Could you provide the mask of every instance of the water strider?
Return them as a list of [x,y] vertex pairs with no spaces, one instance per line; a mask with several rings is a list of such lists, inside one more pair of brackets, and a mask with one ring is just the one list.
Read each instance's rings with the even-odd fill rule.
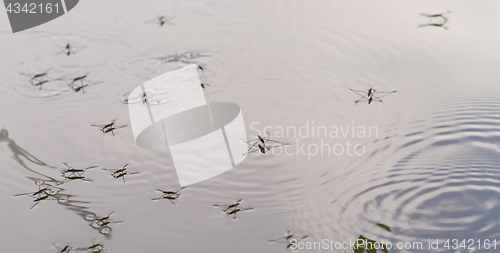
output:
[[43,188],[39,185],[39,190],[35,192],[32,192],[19,194],[13,195],[16,196],[28,196],[34,198],[34,200],[35,204],[29,209],[32,209],[42,201],[47,199],[57,193],[59,191],[55,191],[48,186]]
[[69,253],[74,249],[68,244],[64,247],[62,248],[56,245],[56,244],[52,244],[58,249],[58,253]]
[[207,79],[204,68],[200,65],[197,65],[197,68],[201,70],[203,72],[204,78],[204,82],[200,83],[201,86],[204,90],[207,86],[211,86],[210,85],[207,81]]
[[104,252],[102,251],[106,249],[102,243],[96,243],[95,237],[93,240],[92,238],[92,245],[88,247],[74,249],[78,252],[86,251],[89,252],[93,253],[97,253]]
[[220,205],[216,204],[212,206],[216,207],[220,207],[224,209],[222,211],[228,216],[233,215],[233,219],[236,219],[236,214],[241,211],[251,210],[254,208],[245,208],[241,206],[240,206],[242,199],[239,199],[238,201],[232,204],[226,205]]
[[176,15],[168,17],[164,16],[166,15],[162,15],[152,20],[147,21],[144,23],[155,23],[159,25],[159,26],[163,26],[163,25],[168,23],[168,24],[176,26],[174,25],[176,24],[171,21],[176,17],[177,17]]
[[[76,92],[83,91],[81,92],[85,93],[84,87],[89,87],[91,85],[95,85],[101,83],[102,83],[102,81],[98,82],[93,82],[87,79],[88,75],[89,74],[85,74],[85,75],[69,79],[72,80],[68,85],[68,86]],[[75,86],[75,82],[77,82],[80,81],[80,85]]]
[[127,126],[127,125],[120,126],[116,126],[115,123],[116,119],[113,119],[110,123],[102,125],[90,125],[92,126],[99,127],[101,132],[104,132],[102,133],[106,134],[110,132],[111,132],[114,137],[114,130],[121,128],[123,128]]
[[72,55],[70,54],[74,54],[76,53],[73,49],[73,47],[69,44],[71,43],[67,43],[67,44],[64,49],[61,50],[58,54],[64,53],[68,56]]
[[291,247],[292,245],[292,244],[291,240],[294,239],[296,243],[308,237],[308,235],[302,236],[298,236],[290,233],[290,229],[286,234],[285,236],[275,239],[269,240],[269,242],[273,242],[286,243],[287,245],[287,249]]
[[[394,93],[398,91],[379,91],[375,90],[371,87],[367,90],[369,91],[349,89],[357,94],[362,98],[360,99],[355,101],[355,105],[359,102],[363,102],[365,101],[369,103],[367,104],[371,104],[373,101],[382,103],[383,105],[383,100],[382,102],[381,98]],[[383,95],[376,96],[375,93],[381,94]]]
[[141,173],[139,172],[133,172],[127,171],[126,167],[130,164],[126,164],[120,169],[107,169],[103,168],[103,170],[110,171],[112,176],[116,179],[121,178],[123,179],[123,182],[125,182],[125,175],[131,175]]
[[98,166],[93,166],[82,169],[76,169],[72,167],[66,163],[62,163],[68,168],[61,172],[64,179],[63,181],[58,184],[60,184],[74,180],[78,180],[87,181],[91,182],[92,180],[84,177],[83,173],[85,172],[89,169],[95,168]]
[[[247,141],[246,142],[247,144],[251,144],[250,148],[247,150],[248,151],[241,156],[243,156],[247,154],[256,152],[260,151],[261,153],[265,155],[267,151],[268,151],[272,148],[282,146],[291,145],[290,143],[286,143],[280,142],[273,140],[270,139],[270,135],[268,131],[267,134],[269,136],[265,139],[259,135],[257,135],[258,138],[253,140]],[[268,142],[272,142],[278,144],[273,146],[268,146]],[[254,147],[256,147],[257,144],[258,149]],[[250,143],[254,142],[253,143],[253,144]]]
[[110,216],[115,212],[112,212],[107,215],[108,216],[102,217],[96,216],[92,219],[94,220],[93,226],[94,225],[98,227],[108,227],[109,224],[117,223],[121,223],[124,221],[116,221],[111,219]]
[[20,74],[22,75],[30,77],[30,81],[29,79],[30,84],[34,86],[38,86],[40,91],[42,88],[43,84],[47,83],[50,81],[61,80],[61,78],[55,79],[50,79],[48,76],[48,72],[51,70],[49,69],[42,73],[31,75],[26,74],[22,73]]

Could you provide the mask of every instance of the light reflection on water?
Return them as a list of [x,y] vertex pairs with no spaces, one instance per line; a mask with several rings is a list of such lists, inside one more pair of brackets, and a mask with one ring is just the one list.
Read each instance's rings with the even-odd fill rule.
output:
[[[376,241],[425,241],[432,239],[499,239],[499,123],[498,81],[499,38],[495,32],[500,5],[494,2],[470,3],[442,2],[387,3],[326,1],[322,3],[280,1],[239,3],[209,2],[153,2],[146,6],[140,3],[108,1],[85,1],[64,17],[28,31],[0,36],[3,45],[0,82],[0,152],[1,172],[0,217],[0,246],[11,252],[56,252],[54,245],[88,245],[94,237],[110,252],[201,252],[274,252],[285,249],[286,245],[268,242],[291,231],[311,242],[324,240],[345,241],[366,238]],[[248,134],[253,138],[257,133],[249,127],[254,121],[262,126],[301,126],[308,122],[326,126],[378,126],[379,138],[325,138],[328,143],[342,143],[348,140],[365,145],[367,152],[362,156],[250,156],[236,168],[210,180],[183,189],[173,205],[168,201],[151,201],[159,196],[158,188],[167,191],[180,188],[170,156],[167,152],[145,150],[135,146],[130,127],[117,129],[115,135],[103,134],[90,125],[116,120],[122,125],[127,125],[128,115],[125,98],[139,84],[164,72],[193,63],[204,67],[199,76],[211,85],[203,89],[208,101],[234,102],[242,108]],[[347,89],[366,90],[371,86],[378,90],[399,90],[384,99],[384,104],[353,104],[358,97]],[[92,182],[77,180],[62,183],[63,161],[77,168],[100,166],[84,173]],[[33,198],[13,195],[38,191],[36,183],[54,188],[55,193],[32,209]],[[253,209],[228,218],[213,204],[232,203],[240,199],[244,207]],[[68,86],[72,78],[86,74],[93,81],[102,83],[85,87],[85,92],[76,92]],[[120,168],[125,164],[137,174],[118,181],[100,168]],[[446,30],[436,25],[417,27],[430,21],[419,13],[436,14],[447,12]],[[43,84],[42,90],[31,84],[29,75],[47,71],[55,80]],[[145,22],[161,15],[176,16],[172,25],[159,26]],[[58,53],[67,42],[73,44],[76,52],[69,56]],[[302,144],[319,144],[320,138],[299,139]],[[297,138],[284,136],[277,141],[296,143]],[[0,29],[8,31],[8,24],[1,24]],[[388,252],[423,252],[391,250]]]

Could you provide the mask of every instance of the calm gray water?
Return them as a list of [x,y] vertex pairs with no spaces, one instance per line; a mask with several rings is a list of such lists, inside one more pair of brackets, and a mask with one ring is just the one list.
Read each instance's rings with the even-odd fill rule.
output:
[[[92,240],[105,246],[105,252],[284,252],[288,244],[269,241],[286,235],[287,231],[300,237],[309,235],[300,242],[320,242],[324,239],[340,242],[365,238],[380,242],[423,242],[424,249],[390,249],[389,252],[498,252],[500,248],[500,68],[499,1],[493,1],[224,1],[105,1],[83,0],[67,15],[35,28],[12,35],[6,14],[0,11],[0,129],[0,252],[56,252],[68,244],[75,249],[92,246]],[[125,99],[134,88],[153,77],[188,64],[199,64],[206,70],[199,75],[210,84],[204,91],[208,101],[232,102],[241,106],[249,139],[267,130],[275,140],[293,143],[288,150],[291,154],[251,155],[235,168],[221,175],[182,190],[174,205],[166,199],[152,201],[162,195],[155,189],[174,190],[180,187],[169,153],[141,149],[134,142]],[[377,101],[353,103],[361,97],[348,89],[368,90],[371,86],[378,91],[398,91]],[[64,162],[78,169],[94,166],[83,174],[87,180],[63,180]],[[314,149],[326,144],[344,146],[349,141],[352,145],[350,154],[330,155]],[[242,206],[254,208],[229,217],[213,204],[231,204],[240,199]],[[93,83],[76,93],[69,85],[72,79],[86,74]],[[447,239],[475,241],[474,248],[443,248]],[[444,26],[427,25],[431,20],[420,13],[435,14],[449,12]],[[53,193],[44,200],[14,195],[34,192],[48,186]],[[92,125],[107,124],[113,120],[125,126],[105,135]],[[50,80],[41,87],[30,84],[30,76],[47,71]],[[130,172],[141,172],[116,179],[106,169],[121,169],[126,163]],[[176,17],[162,26],[153,21],[161,15]],[[428,240],[439,240],[439,250],[428,250]],[[316,249],[309,252],[345,252],[337,249]],[[279,129],[303,129],[302,136]],[[74,49],[68,57],[63,50],[68,42]],[[378,131],[366,136],[360,130],[369,127]],[[490,249],[483,249],[485,239],[491,240]],[[110,219],[99,220],[112,212]]]

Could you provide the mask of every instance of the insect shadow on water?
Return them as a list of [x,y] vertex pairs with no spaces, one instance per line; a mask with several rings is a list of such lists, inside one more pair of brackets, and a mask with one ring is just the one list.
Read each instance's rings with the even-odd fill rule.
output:
[[90,126],[99,127],[101,132],[105,134],[109,133],[111,132],[114,137],[114,130],[121,128],[123,128],[127,126],[128,125],[117,126],[115,123],[116,119],[113,119],[110,123],[102,125],[92,125]]
[[156,190],[160,192],[163,194],[163,195],[157,198],[153,198],[152,200],[156,200],[165,199],[169,200],[172,204],[173,205],[175,206],[175,202],[174,201],[178,200],[178,199],[180,196],[180,191],[186,188],[187,187],[182,187],[182,188],[170,191],[166,191],[159,189]]
[[235,219],[238,212],[249,210],[253,210],[253,208],[245,208],[240,205],[242,200],[243,199],[239,199],[238,201],[232,204],[226,205],[220,205],[216,204],[212,206],[216,207],[220,207],[224,209],[222,210],[228,217],[232,215],[234,220]]
[[[370,85],[370,87],[367,91],[361,90],[348,89],[355,93],[361,97],[361,99],[355,101],[355,105],[360,102],[364,102],[366,101],[370,105],[373,101],[382,103],[383,105],[383,100],[382,102],[381,98],[397,92],[398,91],[380,91],[374,90]],[[380,94],[382,95],[375,95],[375,93]]]
[[95,168],[98,166],[93,166],[82,169],[76,169],[72,167],[66,163],[62,163],[68,168],[61,172],[64,179],[60,184],[75,180],[80,180],[85,181],[92,182],[92,180],[84,177],[83,173],[85,172],[89,169]]
[[30,77],[30,81],[29,79],[30,84],[34,86],[39,87],[39,91],[40,89],[41,91],[43,84],[49,83],[47,82],[52,81],[63,80],[60,78],[55,79],[48,77],[48,72],[51,70],[49,69],[42,73],[31,75],[20,73],[20,74],[25,76]]
[[441,27],[445,29],[449,29],[445,25],[449,19],[444,15],[452,12],[450,11],[447,12],[438,14],[428,14],[422,13],[419,15],[424,16],[429,18],[429,19],[427,24],[423,24],[418,26],[419,27],[425,27],[430,26]]
[[298,236],[290,233],[290,229],[286,234],[285,236],[275,239],[269,240],[269,242],[274,242],[283,243],[287,244],[286,248],[288,249],[289,248],[293,245],[292,244],[291,240],[295,240],[295,242],[298,242],[308,237],[308,235],[302,236]]
[[[95,85],[101,83],[102,83],[102,81],[98,82],[93,82],[87,79],[88,74],[86,74],[81,76],[73,78],[70,78],[71,82],[68,85],[75,93],[81,91],[84,93],[85,93],[84,87],[88,87],[91,85]],[[80,85],[78,85],[78,83],[79,81]],[[75,84],[76,82],[76,86]]]
[[34,199],[35,204],[29,209],[33,209],[36,206],[42,201],[47,200],[51,197],[52,197],[59,192],[59,190],[52,187],[52,186],[40,181],[38,181],[34,183],[39,186],[39,187],[38,191],[26,193],[19,194],[13,195],[16,196],[28,196],[34,198]]
[[[14,140],[9,137],[9,132],[5,129],[0,129],[0,143],[5,143],[12,153],[11,158],[15,160],[20,166],[32,173],[39,175],[35,177],[27,176],[25,177],[34,182],[39,187],[37,191],[39,191],[47,187],[55,193],[51,193],[48,189],[45,193],[40,193],[40,196],[32,196],[35,192],[23,194],[19,194],[16,196],[24,196],[31,195],[32,198],[43,197],[47,192],[50,196],[45,199],[40,200],[34,204],[36,204],[42,201],[51,199],[57,201],[56,203],[65,207],[64,210],[68,210],[74,212],[79,216],[85,220],[88,221],[87,217],[96,217],[96,214],[90,211],[88,205],[90,202],[76,199],[77,196],[63,192],[66,190],[57,185],[65,183],[32,168],[32,166],[41,166],[47,169],[57,169],[56,167],[47,164],[18,145]],[[103,233],[104,236],[109,239],[111,233]],[[92,227],[95,229],[101,232],[101,229]],[[26,164],[25,161],[31,162]]]
[[[246,155],[250,153],[259,152],[259,151],[265,156],[266,152],[273,148],[281,146],[292,145],[291,143],[285,143],[273,140],[270,139],[270,135],[268,131],[267,133],[267,138],[264,138],[259,135],[257,135],[258,138],[253,140],[247,141],[246,142],[246,143],[251,145],[250,147],[242,156]],[[275,143],[274,145],[270,146],[269,144],[270,142]]]
[[125,182],[125,175],[132,175],[140,173],[141,172],[132,172],[128,171],[126,167],[130,164],[126,164],[120,169],[109,169],[103,168],[102,170],[110,171],[112,176],[116,179],[121,178],[123,179],[123,182]]
[[111,231],[111,227],[109,227],[109,225],[117,223],[121,223],[124,221],[116,221],[111,219],[110,216],[115,212],[110,212],[107,216],[103,217],[96,216],[95,214],[92,214],[85,216],[85,219],[89,221],[93,221],[94,222],[90,225],[94,228],[99,229],[101,234],[107,234]]
[[144,22],[147,23],[154,23],[159,25],[160,27],[164,25],[165,24],[169,24],[175,26],[175,22],[174,24],[172,21],[177,15],[172,16],[168,17],[164,16],[166,15],[161,15],[154,19],[147,21]]

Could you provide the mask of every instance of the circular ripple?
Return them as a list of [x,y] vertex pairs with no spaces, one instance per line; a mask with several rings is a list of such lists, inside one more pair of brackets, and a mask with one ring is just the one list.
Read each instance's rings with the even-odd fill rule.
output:
[[[438,239],[443,243],[448,239],[494,240],[500,236],[500,151],[500,104],[493,98],[468,99],[448,101],[441,104],[432,113],[424,115],[416,115],[404,129],[390,133],[391,137],[376,142],[376,163],[368,161],[336,180],[337,184],[334,192],[330,191],[329,196],[335,198],[332,202],[333,212],[328,215],[339,224],[334,229],[343,240],[359,234],[371,239],[394,242],[418,241],[426,243],[430,240]],[[384,229],[382,225],[389,227],[391,231]]]

